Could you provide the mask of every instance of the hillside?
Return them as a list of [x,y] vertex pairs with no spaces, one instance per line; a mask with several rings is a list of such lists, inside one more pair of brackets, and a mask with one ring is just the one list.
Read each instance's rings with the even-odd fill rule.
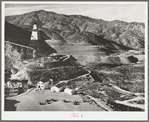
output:
[[114,43],[117,47],[117,43],[118,44],[122,46],[137,49],[144,48],[144,42],[145,26],[143,23],[139,23],[135,22],[129,23],[117,20],[113,21],[105,21],[101,19],[95,19],[79,15],[69,15],[59,14],[42,10],[38,10],[40,11],[36,11],[27,13],[20,15],[6,16],[5,18],[6,22],[8,22],[19,27],[23,28],[23,29],[31,31],[33,23],[38,21],[39,29],[47,35],[50,39],[55,40],[59,40],[64,42],[73,43],[80,43],[88,45],[101,45],[101,43],[106,41],[109,43]]
[[[27,30],[21,28],[7,22],[5,22],[5,41],[7,41],[23,45],[28,46],[29,46],[31,34],[31,32]],[[50,54],[57,51],[55,51],[55,50],[48,45],[45,41],[45,39],[49,39],[49,37],[48,37],[42,32],[40,32],[41,38],[41,40],[39,40],[39,46],[40,50],[43,50],[43,54]],[[18,47],[14,45],[13,44],[13,49],[17,48],[17,51],[21,52],[19,51],[21,50],[20,47]],[[6,47],[7,49],[10,47]],[[25,48],[24,50],[26,50]]]
[[[5,110],[8,111],[12,108],[17,111],[97,111],[145,111],[145,73],[144,67],[145,61],[144,45],[145,25],[142,23],[133,22],[129,23],[117,20],[113,21],[106,21],[99,19],[95,19],[79,15],[69,15],[59,14],[42,10],[26,13],[21,15],[7,16],[5,18],[5,85],[3,86],[5,89]],[[39,41],[39,57],[33,55],[36,48],[34,49],[29,46],[32,28],[35,23],[37,23],[41,39],[35,41]],[[13,92],[14,88],[18,89],[19,88],[23,89],[23,95],[19,91]],[[36,27],[32,31],[37,32]],[[15,105],[15,101],[20,103],[16,104]],[[32,56],[30,57],[27,52]]]

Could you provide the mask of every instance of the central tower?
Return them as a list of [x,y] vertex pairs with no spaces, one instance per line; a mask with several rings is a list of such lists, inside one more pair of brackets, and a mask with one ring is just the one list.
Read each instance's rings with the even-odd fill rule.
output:
[[35,50],[27,49],[27,54],[28,58],[35,58],[39,56],[40,55],[39,52],[39,45],[40,35],[38,30],[38,26],[36,22],[33,26],[31,37],[30,41],[29,46]]

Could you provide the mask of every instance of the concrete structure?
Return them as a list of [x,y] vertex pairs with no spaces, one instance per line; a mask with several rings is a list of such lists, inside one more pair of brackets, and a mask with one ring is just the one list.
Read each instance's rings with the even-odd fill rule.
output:
[[62,90],[56,86],[52,86],[54,87],[51,87],[51,91],[54,92],[60,92]]
[[66,85],[66,83],[64,82],[60,82],[62,83],[58,83],[51,87],[51,91],[54,92],[59,92],[63,91]]
[[45,86],[43,82],[42,81],[38,81],[40,82],[37,82],[37,89],[40,90],[44,90],[45,88]]
[[67,88],[63,91],[66,93],[70,95],[73,95],[74,94],[74,90]]
[[27,52],[28,59],[29,58],[34,58],[38,57],[39,53],[39,42],[38,42],[40,39],[40,35],[38,29],[37,23],[36,22],[33,26],[33,28],[30,41],[29,46],[35,50],[32,52],[30,52],[32,51],[28,49]]

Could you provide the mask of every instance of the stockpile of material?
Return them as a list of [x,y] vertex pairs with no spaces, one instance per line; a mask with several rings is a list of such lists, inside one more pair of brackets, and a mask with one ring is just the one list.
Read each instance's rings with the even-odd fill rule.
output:
[[138,59],[132,56],[107,56],[105,57],[101,57],[100,63],[107,64],[114,64],[118,65],[125,64],[135,63],[139,60]]

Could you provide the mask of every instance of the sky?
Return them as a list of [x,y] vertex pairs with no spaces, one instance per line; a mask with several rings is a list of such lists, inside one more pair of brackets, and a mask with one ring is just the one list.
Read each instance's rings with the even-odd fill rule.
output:
[[65,3],[57,4],[22,4],[10,3],[5,4],[5,16],[12,15],[16,15],[25,13],[33,11],[41,10],[42,9],[47,11],[51,11],[55,12],[59,14],[74,15],[79,15],[88,16],[92,18],[101,19],[108,21],[119,20],[125,21],[128,22],[145,22],[145,17],[147,16],[145,13],[146,7],[145,9],[145,4],[138,4],[135,2],[132,4],[127,3],[123,4],[109,4],[111,3],[104,4],[100,4],[99,2],[96,4],[86,3],[80,4],[78,3],[74,4],[70,3],[64,4]]

